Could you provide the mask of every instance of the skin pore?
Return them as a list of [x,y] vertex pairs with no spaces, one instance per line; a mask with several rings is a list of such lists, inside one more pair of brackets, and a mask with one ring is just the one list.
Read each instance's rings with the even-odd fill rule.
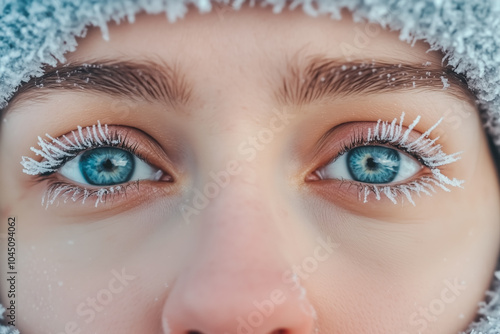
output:
[[[134,23],[110,24],[110,41],[104,41],[98,29],[91,29],[68,59],[69,66],[22,87],[5,112],[0,134],[0,210],[2,222],[17,216],[18,258],[17,325],[22,333],[155,333],[190,334],[429,333],[457,333],[471,322],[490,282],[496,264],[499,244],[499,194],[496,172],[476,108],[458,78],[441,67],[441,55],[419,42],[413,47],[398,40],[398,35],[373,25],[352,22],[347,14],[340,22],[326,17],[311,18],[298,10],[275,15],[267,8],[243,8],[239,11],[226,10],[200,14],[194,10],[173,24],[162,16],[139,15]],[[464,180],[460,186],[446,185],[447,192],[435,182],[432,196],[412,190],[409,198],[399,186],[393,199],[350,180],[321,179],[316,172],[366,139],[369,128],[372,135],[378,121],[399,124],[403,112],[402,130],[413,143],[443,117],[442,121],[429,135],[447,156],[460,152],[458,160],[437,167],[448,180]],[[30,150],[43,138],[79,138],[78,126],[95,141],[107,138],[126,138],[125,144],[162,175],[124,186],[126,192],[109,190],[99,197],[97,186],[80,186],[94,191],[85,201],[72,187],[67,197],[46,190],[58,182],[76,184],[60,173],[28,175],[20,164],[22,156],[37,162],[45,160]],[[418,166],[418,172],[397,183],[404,184],[434,175],[415,154],[407,154]],[[1,303],[6,304],[8,289],[2,282]],[[384,143],[380,145],[404,152],[404,148]]]

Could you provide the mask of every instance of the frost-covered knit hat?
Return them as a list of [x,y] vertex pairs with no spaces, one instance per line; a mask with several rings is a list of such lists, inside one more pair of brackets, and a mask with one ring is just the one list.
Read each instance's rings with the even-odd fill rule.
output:
[[[367,20],[400,32],[400,39],[410,43],[420,39],[430,43],[432,50],[442,50],[448,63],[456,72],[465,75],[469,87],[477,97],[488,132],[500,150],[500,0],[285,0],[250,0],[250,5],[267,6],[277,14],[287,8],[301,7],[308,15],[328,14],[334,19],[341,19],[341,9],[347,9],[353,13],[354,21]],[[77,48],[76,37],[83,37],[88,26],[98,26],[107,40],[107,24],[110,20],[119,21],[125,18],[132,23],[137,13],[143,11],[152,14],[164,13],[171,22],[186,15],[188,5],[193,4],[202,12],[211,11],[214,2],[227,4],[239,9],[246,0],[78,0],[0,0],[0,110],[6,106],[18,87],[29,79],[43,74],[43,65],[55,66],[58,62],[65,62],[64,54]],[[479,311],[482,316],[477,323],[471,324],[468,334],[500,334],[500,283],[495,276],[492,290],[487,297],[488,302],[482,303]],[[0,334],[17,334],[18,330],[0,325]],[[4,309],[0,306],[0,320]]]

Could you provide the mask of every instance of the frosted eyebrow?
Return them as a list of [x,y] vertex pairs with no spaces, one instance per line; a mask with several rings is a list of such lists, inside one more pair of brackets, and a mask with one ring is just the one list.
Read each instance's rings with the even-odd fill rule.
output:
[[[468,88],[464,77],[453,72],[449,67],[429,66],[422,64],[408,64],[344,62],[338,59],[311,57],[304,67],[292,62],[287,63],[287,73],[283,76],[281,84],[275,91],[275,98],[279,103],[287,105],[300,105],[347,95],[376,94],[387,92],[403,91],[410,92],[414,89],[439,91],[473,103],[476,99]],[[33,79],[22,85],[10,100],[7,108],[0,112],[5,115],[15,103],[44,97],[49,91],[64,90],[90,91],[121,98],[145,100],[151,102],[163,102],[172,106],[185,105],[192,99],[192,87],[177,69],[161,62],[129,60],[125,61],[107,60],[101,60],[88,63],[72,63],[49,69],[43,76]]]
[[30,99],[42,98],[52,91],[88,91],[122,98],[144,100],[151,102],[161,101],[171,105],[187,104],[191,98],[191,87],[177,69],[160,62],[148,61],[119,61],[104,60],[88,63],[71,63],[49,69],[43,76],[34,78],[22,85],[11,99],[4,113],[8,113],[10,106],[17,102],[21,102]]
[[281,85],[275,93],[275,98],[279,103],[287,105],[299,105],[331,99],[341,96],[376,94],[392,92],[405,92],[409,93],[416,90],[428,90],[450,94],[456,97],[473,103],[475,97],[469,89],[464,76],[454,73],[451,68],[433,65],[429,63],[425,64],[404,64],[382,63],[342,62],[337,59],[317,57],[311,57],[305,65],[300,65],[296,62],[288,62],[286,72],[283,76]]

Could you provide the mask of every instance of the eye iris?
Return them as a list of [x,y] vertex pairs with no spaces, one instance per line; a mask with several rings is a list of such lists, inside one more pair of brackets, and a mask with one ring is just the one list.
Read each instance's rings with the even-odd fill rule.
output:
[[397,151],[386,147],[378,146],[365,146],[355,148],[349,151],[347,157],[347,166],[350,174],[353,179],[360,182],[371,183],[388,183],[394,180],[398,173],[400,168],[400,161],[401,159]]
[[134,171],[135,165],[134,159],[132,154],[121,149],[115,148],[97,148],[83,153],[80,160],[79,165],[82,174],[87,182],[92,185],[113,185],[128,182],[131,178]]

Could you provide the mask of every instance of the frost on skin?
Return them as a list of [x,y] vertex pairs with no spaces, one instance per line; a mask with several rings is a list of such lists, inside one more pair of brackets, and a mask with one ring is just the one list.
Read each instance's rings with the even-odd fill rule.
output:
[[413,142],[408,139],[411,132],[419,122],[421,118],[419,115],[405,131],[403,127],[403,123],[405,114],[403,111],[398,125],[396,117],[391,123],[379,120],[373,129],[368,129],[366,145],[373,141],[391,144],[405,149],[407,153],[414,153],[419,156],[424,165],[431,169],[432,176],[425,176],[406,184],[392,185],[374,185],[362,184],[360,194],[366,204],[370,194],[373,193],[378,201],[384,196],[396,204],[398,195],[403,195],[411,203],[415,205],[412,196],[412,192],[420,196],[422,193],[430,196],[436,192],[435,187],[438,187],[448,192],[451,190],[447,187],[462,187],[464,180],[451,179],[441,173],[440,167],[454,162],[460,159],[461,152],[451,154],[447,154],[442,151],[442,146],[435,142],[440,138],[430,139],[429,137],[432,131],[442,122],[443,117]]
[[107,125],[102,126],[99,120],[97,125],[89,126],[84,129],[80,126],[77,127],[78,131],[73,131],[69,137],[65,135],[60,139],[54,138],[48,134],[44,135],[50,140],[38,137],[38,143],[39,149],[34,147],[29,148],[38,156],[41,156],[44,160],[40,161],[24,156],[22,158],[21,165],[24,167],[23,172],[29,175],[40,175],[55,172],[64,162],[77,156],[80,151],[91,148],[94,143],[112,145],[120,144],[120,138],[116,139],[111,139]]

